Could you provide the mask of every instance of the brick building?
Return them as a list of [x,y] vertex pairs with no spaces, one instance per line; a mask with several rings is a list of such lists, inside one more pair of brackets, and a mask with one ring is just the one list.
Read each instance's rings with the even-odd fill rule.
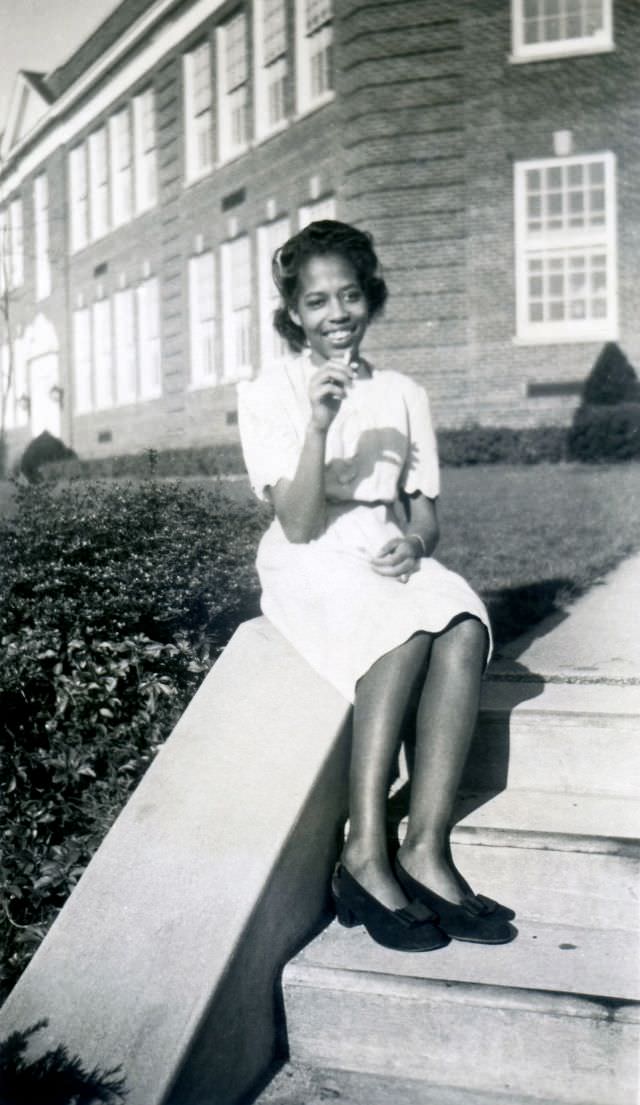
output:
[[0,328],[2,369],[14,365],[6,418],[12,454],[45,427],[62,436],[82,457],[222,441],[236,437],[235,381],[253,373],[278,348],[269,322],[274,303],[268,265],[272,249],[307,220],[334,214],[373,231],[391,291],[386,316],[369,331],[367,351],[381,363],[415,374],[428,385],[439,425],[566,423],[582,382],[604,341],[618,340],[632,361],[640,362],[640,316],[634,297],[640,270],[640,4],[633,0],[326,0],[125,0],[67,62],[50,74],[19,73],[0,145],[0,266],[10,308],[11,342]]

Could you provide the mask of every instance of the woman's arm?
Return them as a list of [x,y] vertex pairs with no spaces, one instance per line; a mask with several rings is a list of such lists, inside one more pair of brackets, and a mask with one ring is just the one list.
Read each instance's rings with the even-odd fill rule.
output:
[[405,535],[394,538],[387,542],[371,562],[372,566],[379,574],[396,577],[406,582],[408,576],[418,569],[418,563],[421,557],[432,555],[439,538],[439,528],[435,500],[427,498],[420,491],[406,497],[407,518],[405,529]]
[[[419,555],[431,556],[437,546],[440,535],[439,523],[437,516],[437,507],[435,499],[430,499],[420,492],[416,492],[407,497],[408,520],[405,529],[408,539],[412,535],[416,535],[424,544],[424,549],[420,549]],[[419,545],[420,541],[414,541],[414,544]]]
[[270,489],[277,517],[288,540],[294,543],[307,543],[322,531],[325,515],[325,492],[324,473],[326,438],[328,430],[338,411],[351,377],[344,365],[336,362],[327,362],[312,375],[309,386],[309,396],[311,404],[311,415],[296,472],[292,480],[282,478]]

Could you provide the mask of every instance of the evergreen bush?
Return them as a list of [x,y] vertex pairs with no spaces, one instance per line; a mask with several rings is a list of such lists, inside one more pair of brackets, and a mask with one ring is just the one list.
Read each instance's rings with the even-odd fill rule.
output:
[[629,402],[640,402],[640,385],[635,371],[623,352],[616,343],[611,342],[604,345],[584,385],[581,401],[582,406],[607,406]]
[[254,568],[256,545],[270,515],[253,502],[239,506],[217,492],[149,481],[143,484],[102,486],[83,483],[54,487],[44,484],[19,490],[17,515],[0,525],[0,773],[0,823],[2,830],[0,864],[0,948],[0,992],[13,984],[113,820],[194,693],[200,680],[241,620],[258,612],[258,586]]
[[19,468],[29,481],[34,482],[40,478],[40,470],[45,464],[70,462],[76,459],[76,454],[58,438],[45,429],[43,432],[29,442],[19,462]]
[[577,409],[573,422],[568,434],[568,451],[571,459],[591,463],[634,460],[640,459],[640,402],[627,402],[614,405],[582,406]]

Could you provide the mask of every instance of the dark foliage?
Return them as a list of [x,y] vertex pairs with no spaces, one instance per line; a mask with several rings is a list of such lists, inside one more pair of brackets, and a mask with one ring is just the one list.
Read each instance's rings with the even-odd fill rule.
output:
[[158,477],[207,476],[245,473],[245,469],[239,442],[219,445],[157,451],[153,450],[140,453],[84,460],[59,461],[45,465],[42,470],[43,477],[48,480],[88,478],[145,478],[151,475]]
[[199,681],[240,621],[257,612],[258,585],[254,570],[256,545],[268,515],[252,503],[239,507],[222,495],[191,488],[149,481],[138,486],[75,484],[54,488],[44,484],[20,490],[16,516],[0,525],[0,774],[0,826],[2,830],[0,861],[0,989],[14,982],[126,799],[197,688]]
[[568,449],[570,458],[578,461],[594,463],[616,461],[625,461],[640,458],[640,402],[627,402],[614,405],[586,406],[579,407],[575,414],[573,422],[568,434]]
[[640,385],[635,371],[625,355],[616,343],[611,342],[604,345],[584,385],[582,396],[582,405],[589,406],[612,405],[629,402],[640,402]]
[[97,1067],[87,1072],[79,1057],[70,1055],[66,1047],[62,1045],[48,1051],[35,1060],[28,1061],[25,1057],[30,1038],[49,1023],[44,1019],[25,1030],[14,1032],[0,1043],[0,1105],[116,1105],[124,1100],[126,1095],[124,1079],[118,1076],[118,1068],[106,1071]]
[[28,444],[22,456],[20,463],[20,471],[26,476],[29,481],[34,482],[40,478],[40,468],[47,463],[72,461],[77,455],[59,439],[46,430],[45,430]]
[[544,462],[557,462],[566,458],[566,428],[558,426],[525,428],[521,429],[505,427],[484,427],[476,425],[459,429],[443,430],[437,434],[441,465],[455,467],[491,463],[534,464]]

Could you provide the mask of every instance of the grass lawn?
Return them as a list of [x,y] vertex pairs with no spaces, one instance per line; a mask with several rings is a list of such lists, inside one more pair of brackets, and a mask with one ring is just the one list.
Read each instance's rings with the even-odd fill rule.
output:
[[528,467],[495,465],[443,470],[440,509],[442,536],[436,555],[448,566],[461,573],[489,602],[498,643],[510,640],[561,605],[568,597],[578,594],[640,546],[640,466],[634,463],[602,466],[555,464]]

